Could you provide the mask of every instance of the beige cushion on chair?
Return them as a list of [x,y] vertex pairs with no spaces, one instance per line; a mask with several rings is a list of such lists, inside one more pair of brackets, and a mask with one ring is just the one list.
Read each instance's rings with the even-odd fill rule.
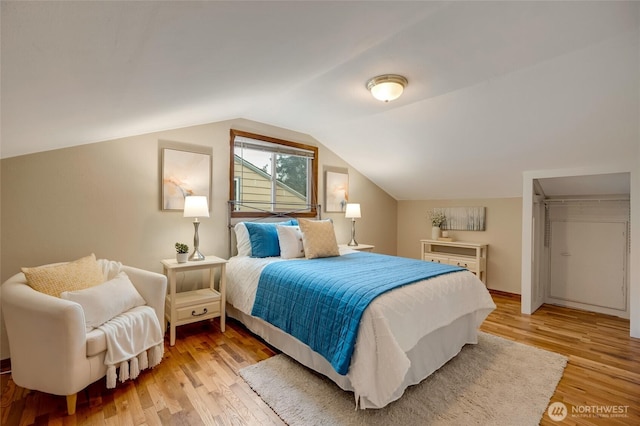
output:
[[97,328],[92,330],[86,334],[86,352],[87,357],[91,357],[99,354],[106,351],[107,347],[106,337],[104,332]]
[[38,291],[56,297],[60,297],[61,293],[65,291],[71,291],[84,289],[104,282],[104,275],[93,253],[90,255],[68,263],[27,268],[21,268],[27,279],[27,284]]

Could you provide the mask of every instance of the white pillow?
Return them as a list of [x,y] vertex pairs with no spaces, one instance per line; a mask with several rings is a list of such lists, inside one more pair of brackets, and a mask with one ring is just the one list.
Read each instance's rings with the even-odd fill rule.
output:
[[238,222],[234,228],[236,237],[237,255],[240,256],[251,256],[252,254],[251,243],[249,233],[244,222]]
[[299,226],[291,226],[277,225],[276,228],[280,246],[281,258],[285,259],[300,258],[305,256],[301,232]]
[[80,304],[84,312],[87,331],[99,326],[118,315],[135,307],[145,305],[145,301],[131,282],[125,272],[120,272],[115,278],[98,285],[81,290],[62,292],[60,297]]

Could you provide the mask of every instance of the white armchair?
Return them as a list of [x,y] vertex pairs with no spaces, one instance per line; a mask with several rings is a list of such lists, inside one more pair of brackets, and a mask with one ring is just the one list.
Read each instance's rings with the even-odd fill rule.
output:
[[[78,392],[105,375],[108,367],[104,364],[107,344],[104,332],[97,328],[86,333],[85,326],[85,317],[82,307],[77,303],[38,292],[29,286],[23,273],[18,273],[7,280],[1,287],[2,311],[9,341],[13,379],[16,384],[27,389],[36,390],[52,394],[66,396],[68,414],[74,414]],[[147,304],[154,309],[160,325],[164,324],[164,309],[167,281],[164,275],[126,266],[121,266]]]

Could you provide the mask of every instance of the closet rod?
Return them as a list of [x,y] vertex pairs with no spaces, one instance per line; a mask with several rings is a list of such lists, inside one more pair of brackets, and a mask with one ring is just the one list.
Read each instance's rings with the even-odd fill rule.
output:
[[542,202],[546,204],[549,203],[554,203],[577,202],[587,202],[585,201],[594,202],[618,201],[630,201],[630,198],[605,198],[601,199],[587,198],[568,198],[564,199],[546,199]]

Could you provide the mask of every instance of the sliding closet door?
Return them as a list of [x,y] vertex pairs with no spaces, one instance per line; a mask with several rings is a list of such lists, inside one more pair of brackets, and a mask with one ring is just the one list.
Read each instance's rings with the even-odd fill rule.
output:
[[626,223],[618,222],[562,221],[552,221],[550,232],[550,277],[549,296],[557,301],[575,302],[596,307],[626,311],[625,270],[626,248]]

